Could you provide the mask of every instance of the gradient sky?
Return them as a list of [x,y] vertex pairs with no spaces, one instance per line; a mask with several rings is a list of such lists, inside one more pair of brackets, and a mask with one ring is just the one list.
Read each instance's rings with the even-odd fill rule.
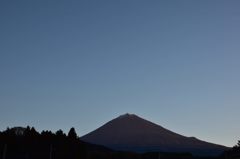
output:
[[95,129],[111,119],[127,112],[133,113],[178,133],[229,146],[235,145],[240,138],[240,29],[240,1],[234,0],[201,0],[197,1],[187,0],[167,0],[163,1],[155,0],[107,0],[64,1],[58,0],[21,0],[0,1],[0,130],[4,130],[8,126],[33,126],[39,131],[46,129],[55,131],[61,128],[66,132],[73,126],[81,136]]

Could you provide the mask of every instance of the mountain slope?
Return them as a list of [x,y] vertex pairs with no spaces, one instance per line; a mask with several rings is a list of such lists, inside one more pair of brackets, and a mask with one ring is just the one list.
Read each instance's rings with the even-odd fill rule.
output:
[[132,114],[126,114],[118,117],[110,121],[94,131],[80,138],[84,141],[105,146],[117,150],[131,151],[140,152],[157,151],[168,152],[190,152],[197,155],[219,155],[222,151],[227,149],[226,147],[202,141],[197,139],[193,137],[186,137],[173,132],[162,127],[158,125]]

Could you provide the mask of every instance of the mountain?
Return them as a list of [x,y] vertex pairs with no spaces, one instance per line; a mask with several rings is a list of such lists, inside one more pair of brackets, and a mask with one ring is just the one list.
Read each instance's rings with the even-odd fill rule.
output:
[[202,141],[194,137],[186,137],[166,129],[158,125],[146,120],[141,118],[136,115],[132,114],[126,114],[118,117],[108,122],[99,128],[82,137],[81,136],[81,140],[91,143],[105,146],[115,150],[125,151],[142,152],[151,152],[155,151],[164,152],[189,152],[195,155],[210,156],[215,156],[221,154],[224,150],[228,149],[227,147],[215,144]]

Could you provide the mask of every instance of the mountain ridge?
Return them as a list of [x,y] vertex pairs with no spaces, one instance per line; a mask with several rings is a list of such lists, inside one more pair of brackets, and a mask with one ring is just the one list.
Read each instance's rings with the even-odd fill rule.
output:
[[227,147],[221,145],[215,144],[200,140],[194,137],[187,137],[174,132],[167,129],[159,125],[147,120],[140,117],[134,114],[130,114],[126,113],[108,122],[102,126],[91,132],[81,137],[82,140],[91,143],[102,145],[117,150],[129,151],[140,152],[159,151],[168,152],[190,152],[194,154],[202,154],[217,155],[221,153],[222,151],[227,149]]

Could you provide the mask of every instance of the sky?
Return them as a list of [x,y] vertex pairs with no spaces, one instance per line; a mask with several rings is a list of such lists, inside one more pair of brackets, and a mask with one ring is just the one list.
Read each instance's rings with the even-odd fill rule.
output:
[[240,68],[240,1],[234,0],[203,0],[199,1],[185,0],[150,0],[100,0],[50,0],[12,0],[10,1],[0,1],[0,130],[15,126],[34,126],[38,131],[47,130],[55,131],[61,128],[66,134],[71,127],[75,127],[79,136],[85,135],[110,120],[128,112],[139,116],[185,136],[194,136],[203,140],[228,146],[234,146],[240,138],[240,114],[240,76],[239,72]]

